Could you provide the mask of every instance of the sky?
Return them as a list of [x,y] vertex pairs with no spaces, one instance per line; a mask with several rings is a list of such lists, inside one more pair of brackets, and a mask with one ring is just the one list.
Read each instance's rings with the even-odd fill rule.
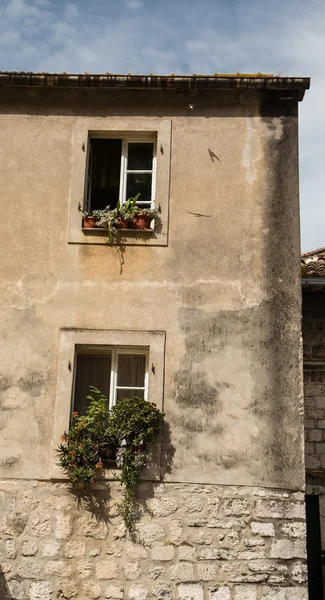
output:
[[325,1],[320,0],[78,0],[71,2],[60,0],[0,0],[0,70],[55,72],[89,72],[178,74],[238,72],[249,73],[259,72],[312,77],[311,88],[299,106],[300,122],[300,186],[302,245],[303,252],[325,245],[325,202]]

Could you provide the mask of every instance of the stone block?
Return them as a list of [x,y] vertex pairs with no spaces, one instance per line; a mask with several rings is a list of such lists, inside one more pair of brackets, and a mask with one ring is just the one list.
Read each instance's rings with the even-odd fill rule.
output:
[[105,598],[107,598],[117,600],[122,600],[123,598],[123,589],[122,587],[113,585],[110,585],[106,587],[105,592]]
[[195,560],[196,552],[196,548],[188,545],[180,545],[178,548],[178,559],[181,560],[189,561],[193,561]]
[[60,587],[58,591],[58,598],[63,598],[69,600],[72,598],[75,598],[78,594],[78,589],[77,584],[73,581],[68,580],[66,581],[61,582]]
[[167,545],[163,546],[155,546],[152,548],[151,559],[157,561],[169,561],[173,560],[174,556],[175,550],[173,545]]
[[16,541],[11,539],[5,541],[5,554],[7,559],[15,559],[17,554],[17,550]]
[[123,566],[125,578],[128,580],[132,580],[139,579],[141,575],[141,571],[140,564],[137,562],[128,562],[123,564]]
[[71,568],[67,562],[60,560],[56,560],[54,561],[50,561],[46,564],[45,569],[46,574],[49,575],[57,575],[65,577],[69,577],[73,574]]
[[266,582],[268,579],[269,575],[264,573],[263,574],[259,573],[257,574],[244,574],[230,575],[229,578],[229,582],[234,583],[259,583]]
[[93,561],[88,560],[90,561],[85,560],[78,563],[77,569],[77,573],[78,579],[85,579],[92,576],[92,573]]
[[34,536],[39,537],[46,537],[50,536],[51,532],[51,519],[48,513],[40,513],[33,516],[31,522],[31,532]]
[[171,580],[186,581],[190,581],[194,579],[194,568],[193,563],[189,562],[181,561],[183,562],[176,563],[171,570]]
[[197,545],[211,545],[213,540],[213,539],[210,533],[206,533],[205,531],[192,531],[188,534],[187,539],[190,544]]
[[12,579],[7,582],[8,587],[10,595],[9,598],[11,598],[15,600],[25,600],[26,598],[26,594],[25,583],[21,581],[19,581]]
[[35,556],[38,550],[38,546],[36,542],[31,540],[27,541],[26,540],[22,542],[21,550],[21,554],[24,556]]
[[234,600],[256,600],[257,598],[257,591],[256,587],[243,585],[238,585],[240,586],[235,586],[234,591]]
[[77,537],[90,537],[99,540],[103,540],[107,537],[108,529],[106,523],[102,522],[98,522],[95,518],[91,518],[86,515],[80,514],[77,518],[75,522],[74,533]]
[[226,586],[217,586],[209,588],[209,600],[230,600],[231,594],[230,588]]
[[157,580],[160,576],[164,574],[165,569],[163,567],[155,565],[154,566],[150,565],[148,571],[148,578],[153,580]]
[[25,560],[19,564],[17,568],[17,574],[20,578],[25,579],[37,579],[40,577],[41,571],[41,565],[32,561]]
[[213,497],[215,498],[209,498],[208,501],[208,513],[209,517],[216,518],[218,517],[219,508],[220,504],[220,500],[221,499]]
[[139,523],[137,531],[138,538],[140,543],[149,546],[155,542],[164,539],[165,535],[164,529],[160,525],[153,523]]
[[4,534],[9,535],[15,536],[20,535],[24,532],[28,519],[28,515],[24,513],[18,512],[14,512],[9,515],[5,516],[3,525],[2,529]]
[[310,429],[308,432],[308,438],[309,442],[318,442],[322,441],[322,433],[320,430],[316,429]]
[[252,521],[250,525],[253,534],[262,536],[263,537],[271,537],[275,536],[274,523],[256,522]]
[[90,557],[94,557],[99,556],[101,552],[101,548],[97,547],[91,547],[89,550],[89,555]]
[[246,527],[246,523],[244,519],[209,519],[207,523],[207,527],[211,528],[226,529],[241,529]]
[[42,551],[42,556],[44,557],[53,558],[59,556],[60,546],[59,542],[58,542],[54,540],[50,540],[50,541],[45,542]]
[[147,558],[148,554],[147,550],[142,546],[131,542],[130,544],[126,546],[126,551],[129,557],[133,559],[136,559]]
[[181,543],[183,538],[183,534],[182,521],[179,519],[173,519],[170,524],[169,529],[169,538],[172,543],[177,544]]
[[304,587],[276,587],[264,586],[262,589],[261,600],[307,600],[308,596],[308,590]]
[[202,548],[200,551],[199,560],[235,560],[238,556],[238,552],[234,550],[225,548]]
[[58,513],[56,518],[55,535],[57,539],[65,539],[70,536],[72,528],[71,517],[69,514],[62,513]]
[[[204,595],[203,586],[199,583],[185,583],[183,584],[179,584],[177,589],[178,595],[179,600],[204,600]],[[211,600],[229,600],[225,597],[224,599],[220,598],[214,598]]]
[[51,594],[52,590],[51,583],[48,581],[38,581],[32,583],[29,590],[29,596],[30,600],[51,600]]
[[148,590],[144,585],[136,584],[132,584],[129,590],[128,595],[127,597],[132,600],[146,600],[146,599],[148,595]]
[[[119,573],[118,566],[116,563],[109,561],[101,561],[97,563],[96,564],[95,568],[96,572],[96,575],[98,579],[118,579],[119,577]],[[138,563],[133,563],[136,564]]]
[[83,583],[81,587],[82,592],[85,596],[91,600],[97,600],[101,595],[101,589],[100,585],[90,582],[86,582],[88,583]]
[[295,519],[299,518],[304,519],[305,517],[305,508],[304,503],[291,502],[286,499],[280,500],[272,500],[258,499],[256,503],[256,513],[257,517],[261,518],[286,519]]
[[147,503],[149,513],[156,518],[165,517],[170,515],[176,512],[178,505],[177,500],[168,496],[159,496],[149,500]]
[[290,559],[297,558],[305,558],[306,552],[305,541],[293,541],[289,539],[283,539],[279,540],[273,540],[271,545],[270,556],[272,558]]
[[186,498],[186,499],[184,503],[184,508],[187,513],[200,512],[203,510],[204,504],[204,499],[201,495],[197,494],[193,494]]
[[154,586],[152,590],[152,595],[159,600],[173,600],[173,593],[171,588],[172,587],[167,584],[163,584],[155,586]]
[[298,538],[305,539],[306,535],[306,526],[305,522],[293,522],[289,523],[286,523],[280,526],[280,529],[283,534],[289,537],[294,538]]
[[291,576],[292,574],[292,580],[297,583],[300,584],[305,583],[307,580],[307,568],[306,564],[302,563],[297,563],[292,566]]
[[83,557],[85,554],[85,543],[81,541],[70,541],[65,544],[64,552],[64,556],[67,558]]
[[251,506],[246,500],[240,499],[229,499],[223,501],[223,511],[226,516],[240,516],[247,515],[251,514]]
[[197,567],[197,571],[198,579],[201,581],[215,581],[217,573],[217,566],[213,563],[205,563],[201,562],[203,563],[198,563]]

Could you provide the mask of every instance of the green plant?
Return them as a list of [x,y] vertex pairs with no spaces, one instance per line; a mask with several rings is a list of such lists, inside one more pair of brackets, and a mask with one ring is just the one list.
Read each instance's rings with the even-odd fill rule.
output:
[[147,444],[155,442],[159,435],[164,415],[154,404],[138,397],[121,398],[111,410],[108,425],[109,435],[117,441],[120,447],[117,456],[117,463],[121,470],[121,474],[118,478],[123,488],[124,499],[119,505],[119,510],[124,520],[126,526],[129,530],[133,530],[137,517],[135,503],[135,487],[139,480],[140,474],[150,457],[147,451]]
[[134,197],[130,197],[123,205],[119,199],[115,211],[115,217],[120,220],[131,221],[137,209],[136,204],[140,196],[140,192]]
[[116,234],[117,216],[115,210],[111,210],[109,205],[104,209],[96,209],[92,211],[92,216],[94,216],[96,220],[96,227],[107,229],[108,235],[108,242],[111,243],[114,239]]
[[85,416],[79,416],[75,411],[69,433],[64,433],[61,439],[61,443],[57,450],[59,458],[59,465],[66,472],[73,483],[79,481],[84,484],[91,482],[94,478],[96,470],[102,468],[103,465],[100,459],[100,448],[105,445],[114,443],[113,439],[109,434],[107,428],[108,417],[107,400],[103,394],[96,388],[90,386],[90,395],[86,397],[90,402]]
[[157,218],[159,213],[159,209],[157,208],[153,208],[147,209],[139,207],[136,207],[135,211],[134,212],[134,216],[140,215],[146,217],[150,218],[151,220]]

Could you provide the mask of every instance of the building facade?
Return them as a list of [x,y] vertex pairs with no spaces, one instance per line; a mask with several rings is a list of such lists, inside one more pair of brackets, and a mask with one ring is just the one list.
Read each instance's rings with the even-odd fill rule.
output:
[[[0,136],[2,199],[8,222],[2,232],[1,290],[2,340],[0,421],[2,434],[0,458],[2,520],[1,535],[3,598],[37,600],[105,598],[204,600],[301,600],[307,597],[306,567],[304,427],[300,341],[301,299],[298,182],[298,105],[310,83],[308,79],[262,76],[160,77],[21,74],[0,74],[2,102]],[[121,489],[108,468],[86,499],[79,489],[72,489],[57,465],[56,450],[63,432],[68,429],[71,411],[82,406],[82,391],[92,382],[101,382],[112,405],[119,399],[121,388],[135,390],[164,410],[166,423],[157,455],[138,490],[143,513],[134,538],[127,533],[116,508]],[[139,193],[143,206],[159,206],[159,217],[149,230],[120,232],[109,245],[104,232],[83,227],[82,210],[97,210]]]

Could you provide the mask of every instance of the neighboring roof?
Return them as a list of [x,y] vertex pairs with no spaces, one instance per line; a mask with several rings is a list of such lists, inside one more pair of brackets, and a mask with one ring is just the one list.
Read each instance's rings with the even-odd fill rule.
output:
[[325,247],[321,247],[311,251],[305,252],[301,256],[302,277],[325,277]]
[[252,89],[275,90],[289,90],[298,92],[298,99],[302,100],[304,93],[310,86],[310,78],[304,77],[285,77],[259,73],[253,74],[219,74],[203,75],[199,74],[185,75],[135,75],[131,74],[123,75],[107,73],[103,74],[95,74],[41,73],[0,71],[0,86],[27,86],[50,87],[60,86],[75,87],[106,87],[139,89],[140,88],[155,89],[160,88],[177,89],[181,88],[218,90],[227,89]]

